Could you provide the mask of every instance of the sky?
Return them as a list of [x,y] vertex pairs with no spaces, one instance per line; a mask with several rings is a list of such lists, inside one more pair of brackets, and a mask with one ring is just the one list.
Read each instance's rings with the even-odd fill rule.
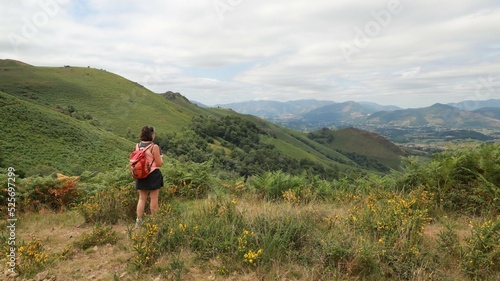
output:
[[254,100],[287,101],[305,99],[327,100],[336,102],[365,101],[408,108],[425,107],[433,104],[477,100],[500,99],[500,1],[496,0],[364,0],[273,0],[193,0],[185,1],[163,0],[134,1],[129,0],[0,0],[0,59],[13,59],[37,66],[88,66],[109,71],[141,84],[157,93],[178,92],[190,99],[210,106]]

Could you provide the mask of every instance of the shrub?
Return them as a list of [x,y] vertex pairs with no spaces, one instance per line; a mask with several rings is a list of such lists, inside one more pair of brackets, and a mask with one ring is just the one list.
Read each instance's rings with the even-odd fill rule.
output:
[[80,240],[75,242],[75,246],[83,250],[85,250],[94,246],[97,246],[109,244],[113,245],[117,243],[118,239],[117,233],[113,229],[111,226],[102,225],[98,224],[93,227],[91,234],[83,233],[81,236]]
[[[158,252],[165,252],[172,253],[186,248],[197,254],[198,259],[206,261],[216,259],[222,263],[218,271],[218,273],[238,271],[246,267],[252,268],[257,267],[271,268],[273,264],[294,260],[298,261],[302,258],[307,258],[310,242],[310,232],[313,227],[311,219],[306,216],[302,217],[296,216],[291,217],[286,215],[271,218],[265,215],[249,216],[245,213],[237,210],[238,201],[227,198],[220,198],[206,201],[202,206],[191,212],[185,212],[180,215],[175,215],[175,208],[172,208],[161,216],[161,221],[154,221],[159,217],[155,214],[152,221],[158,222]],[[150,241],[154,245],[156,241],[144,239],[142,241]]]
[[178,249],[183,246],[187,246],[198,254],[198,258],[205,260],[221,255],[225,256],[232,260],[237,257],[233,254],[237,252],[237,233],[241,232],[245,226],[242,214],[237,211],[234,205],[238,202],[227,199],[216,199],[210,200],[199,209],[187,216],[181,217],[164,226],[162,233],[167,234],[162,236],[162,247],[169,249]]
[[497,215],[500,211],[498,200],[500,200],[500,175],[500,144],[484,145],[475,149],[465,148],[458,148],[435,155],[433,160],[427,163],[422,163],[415,158],[410,159],[399,179],[398,185],[409,190],[423,186],[431,193],[435,194],[435,205],[442,210],[477,215]]
[[[160,209],[151,217],[147,217],[136,233],[131,236],[131,239],[133,243],[133,251],[136,253],[132,261],[133,266],[137,269],[143,269],[144,267],[148,267],[154,264],[162,253],[166,251],[170,252],[171,249],[162,248],[160,242],[162,235],[165,235],[163,225],[174,221],[174,218],[171,206],[167,205],[168,206],[160,206]],[[171,232],[166,235],[170,236]]]
[[355,253],[353,250],[353,240],[351,235],[340,236],[338,234],[334,236],[328,236],[320,240],[318,245],[319,253],[319,265],[323,271],[328,272],[333,272],[341,274],[348,274],[348,266],[347,266],[354,257]]
[[444,256],[451,258],[455,260],[459,259],[462,251],[458,234],[454,230],[454,226],[450,222],[446,221],[444,225],[445,229],[441,230],[438,234],[439,239],[438,242],[438,249],[441,254],[442,252]]
[[249,222],[248,228],[255,233],[256,239],[255,245],[252,249],[263,249],[259,258],[263,267],[270,268],[274,262],[279,263],[292,260],[298,260],[308,255],[304,253],[310,243],[312,225],[309,224],[310,219],[305,217],[287,216],[280,216],[274,218],[262,215],[259,215]]
[[35,238],[35,236],[31,236],[32,240],[27,243],[21,243],[18,248],[19,263],[17,267],[20,273],[24,275],[30,275],[35,273],[45,268],[51,257],[46,251],[45,248],[40,240]]
[[260,259],[263,252],[263,248],[256,249],[256,242],[257,242],[255,233],[249,231],[245,229],[242,234],[238,238],[238,246],[237,248],[241,258],[242,258],[243,262],[253,266],[257,266],[256,265]]
[[24,206],[23,210],[30,210],[37,211],[44,207],[57,211],[64,210],[69,207],[78,202],[80,197],[80,193],[77,187],[78,177],[68,177],[58,173],[56,178],[54,175],[42,177],[38,176],[28,178],[21,181],[18,186],[18,194],[20,199]]
[[377,243],[380,257],[380,262],[385,265],[387,274],[398,278],[407,279],[413,274],[412,270],[416,267],[420,266],[424,257],[421,252],[421,246],[424,227],[431,220],[427,213],[427,208],[431,198],[425,190],[416,190],[406,196],[387,193],[385,198],[377,198],[373,196],[367,196],[363,204],[355,206],[349,216],[349,222],[357,229],[365,233],[366,237]]
[[117,223],[119,219],[131,219],[135,218],[136,214],[137,195],[135,189],[130,186],[122,186],[117,188],[111,188],[100,191],[88,197],[88,199],[78,205],[77,209],[84,218],[86,223],[104,223],[113,224]]
[[497,277],[500,272],[500,216],[495,217],[497,218],[487,220],[480,224],[475,225],[471,225],[472,235],[466,239],[466,243],[464,249],[464,253],[462,265],[463,270],[471,277],[475,279],[486,279],[490,276],[497,275]]
[[210,175],[211,172],[210,163],[206,162],[201,164],[195,163],[190,163],[172,162],[170,163],[166,163],[166,168],[161,170],[165,172],[164,173],[166,181],[167,196],[164,198],[178,197],[188,199],[199,199],[206,195],[211,189],[212,179]]
[[132,261],[132,263],[135,267],[137,269],[153,265],[155,263],[161,252],[160,251],[157,239],[158,239],[159,226],[157,224],[148,222],[144,224],[144,228],[143,226],[138,233],[132,236],[133,245],[133,249],[136,253]]
[[310,179],[304,174],[301,176],[293,176],[280,171],[275,172],[266,172],[260,175],[254,176],[250,178],[249,185],[260,195],[267,200],[272,201],[282,200],[291,203],[308,202],[316,198],[316,192],[314,189],[315,179]]

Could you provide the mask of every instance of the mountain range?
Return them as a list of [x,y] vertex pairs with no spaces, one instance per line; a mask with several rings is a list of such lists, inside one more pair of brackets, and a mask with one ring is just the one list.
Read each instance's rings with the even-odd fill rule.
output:
[[458,103],[444,104],[438,103],[428,107],[420,108],[403,109],[396,106],[390,106],[379,105],[375,103],[350,101],[339,103],[331,101],[309,100],[299,100],[291,102],[263,101],[254,101],[217,105],[221,107],[230,108],[238,112],[262,117],[285,126],[296,128],[301,125],[308,128],[316,129],[324,127],[367,126],[420,127],[424,126],[454,129],[483,129],[500,130],[500,100],[474,101],[466,101]]

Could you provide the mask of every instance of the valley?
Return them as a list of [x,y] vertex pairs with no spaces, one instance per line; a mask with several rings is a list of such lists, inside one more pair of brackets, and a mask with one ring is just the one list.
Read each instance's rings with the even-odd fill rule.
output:
[[[472,102],[466,102],[447,105],[441,104],[436,104],[426,108],[410,109],[402,109],[395,106],[383,106],[370,103],[363,103],[351,102],[339,103],[309,100],[282,103],[265,101],[265,107],[260,107],[259,102],[255,101],[244,103],[221,105],[247,114],[255,114],[275,124],[291,129],[303,132],[312,132],[324,128],[334,129],[351,128],[356,128],[376,133],[388,139],[401,147],[415,150],[417,154],[440,151],[452,145],[472,143],[495,143],[500,142],[500,120],[498,116],[500,109],[498,100],[491,100],[483,102],[474,102],[475,108],[463,106]],[[308,103],[308,110],[298,110],[290,105],[300,103]]]

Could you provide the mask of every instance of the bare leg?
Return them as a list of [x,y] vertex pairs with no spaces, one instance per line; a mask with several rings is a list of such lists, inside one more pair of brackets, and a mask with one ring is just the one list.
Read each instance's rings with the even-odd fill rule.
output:
[[137,217],[140,221],[141,220],[143,216],[146,203],[149,191],[145,190],[139,190],[139,198],[137,206]]
[[159,193],[159,189],[154,190],[150,191],[149,195],[150,197],[150,208],[151,214],[155,213],[159,208],[158,201]]

